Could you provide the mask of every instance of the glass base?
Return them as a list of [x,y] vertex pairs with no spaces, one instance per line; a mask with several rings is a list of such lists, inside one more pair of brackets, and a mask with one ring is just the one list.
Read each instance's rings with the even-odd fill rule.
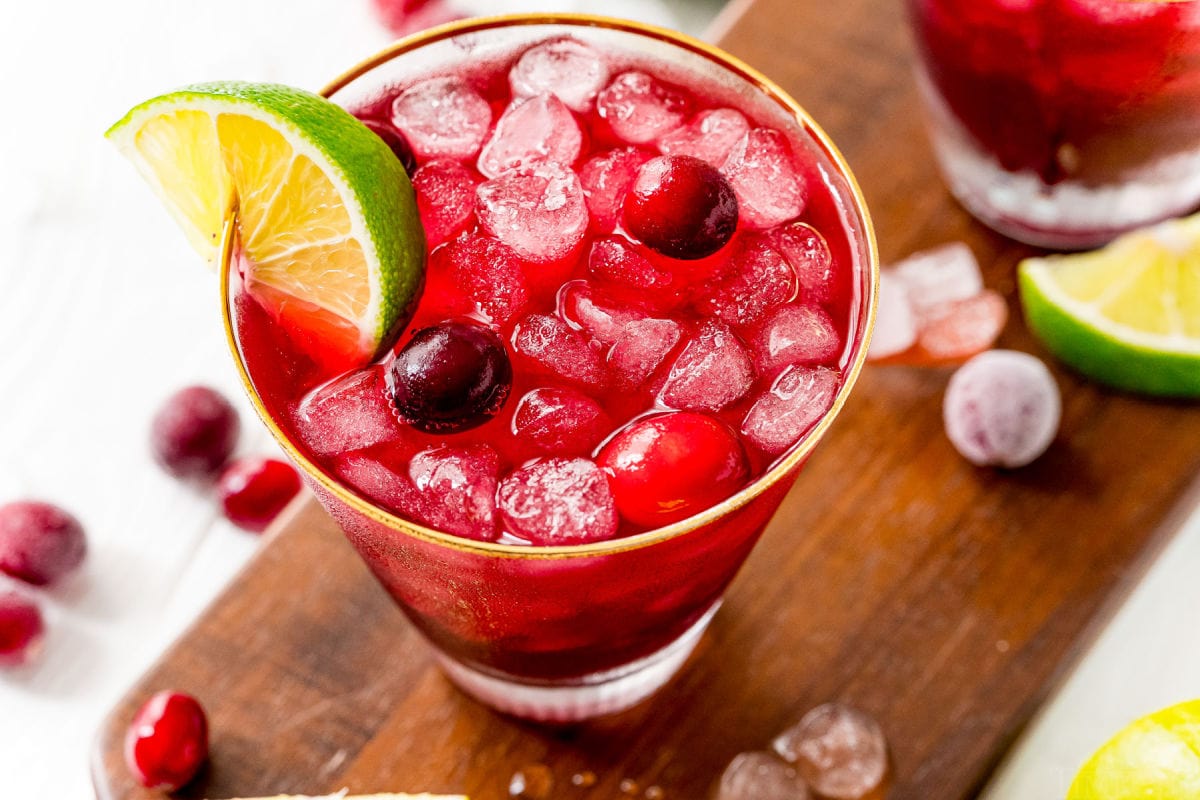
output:
[[952,194],[980,221],[1008,237],[1036,246],[1066,250],[1085,249],[1103,245],[1126,231],[1187,213],[1200,202],[1200,149],[1165,157],[1145,166],[1134,176],[1118,184],[1096,185],[1070,180],[1047,184],[1032,170],[1014,172],[1004,169],[992,155],[981,148],[953,115],[929,80],[918,70],[918,79],[925,102],[931,140],[941,171]]
[[517,677],[487,674],[462,664],[439,650],[435,651],[444,672],[459,688],[479,701],[504,713],[540,722],[570,723],[625,710],[647,698],[665,684],[685,663],[721,604],[719,599],[703,616],[678,638],[660,650],[636,661],[611,670],[561,682],[529,683]]

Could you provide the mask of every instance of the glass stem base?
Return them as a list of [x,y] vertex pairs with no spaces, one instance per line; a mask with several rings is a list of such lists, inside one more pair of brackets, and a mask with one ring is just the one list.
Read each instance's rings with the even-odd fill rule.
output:
[[498,711],[534,721],[552,723],[571,723],[625,710],[646,699],[671,679],[689,657],[720,605],[719,600],[679,637],[658,651],[621,667],[560,682],[529,682],[515,676],[500,676],[471,668],[435,649],[440,665],[445,673],[461,690]]

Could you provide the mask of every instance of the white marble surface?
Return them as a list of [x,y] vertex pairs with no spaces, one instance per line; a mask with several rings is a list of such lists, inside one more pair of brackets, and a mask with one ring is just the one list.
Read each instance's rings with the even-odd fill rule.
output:
[[[140,180],[102,138],[103,130],[132,104],[175,85],[214,78],[273,80],[313,87],[387,40],[361,0],[109,0],[103,3],[0,3],[0,74],[5,75],[5,120],[0,126],[0,231],[6,252],[0,259],[0,499],[34,495],[60,502],[81,516],[93,547],[85,571],[61,589],[37,593],[51,629],[43,659],[37,666],[0,675],[0,797],[38,800],[91,797],[86,758],[97,722],[124,689],[199,612],[257,546],[257,540],[220,520],[210,499],[165,477],[150,463],[145,443],[147,420],[161,398],[186,382],[205,382],[223,389],[244,412],[243,450],[267,451],[272,447],[241,397],[219,326],[215,286]],[[1089,659],[1047,711],[989,800],[1055,800],[1086,753],[1126,719],[1157,706],[1200,693],[1200,646],[1193,632],[1200,587],[1191,575],[1200,564],[1200,524],[1194,522],[1163,558]],[[700,32],[721,0],[607,0],[602,10]],[[586,0],[462,0],[471,11],[595,9]]]

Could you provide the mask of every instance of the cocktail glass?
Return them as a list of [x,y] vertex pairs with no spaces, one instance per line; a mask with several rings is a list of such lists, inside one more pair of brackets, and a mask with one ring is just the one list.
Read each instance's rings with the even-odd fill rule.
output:
[[434,74],[466,61],[512,53],[537,41],[569,34],[602,50],[637,54],[731,91],[765,123],[788,133],[828,178],[842,217],[854,287],[849,335],[842,365],[844,380],[832,407],[812,431],[752,484],[720,504],[681,522],[625,538],[577,546],[518,546],[461,539],[399,518],[360,497],[310,459],[272,416],[250,378],[238,346],[230,282],[233,236],[228,224],[223,260],[227,334],[248,395],[269,429],[304,474],[307,483],[402,610],[429,641],[447,675],[466,692],[502,711],[543,721],[571,721],[621,710],[649,696],[682,666],[720,604],[724,592],[809,456],[840,410],[862,367],[874,311],[878,267],[873,232],[862,196],[842,156],[804,110],[773,83],[743,63],[709,45],[673,32],[621,20],[582,15],[522,16],[475,19],[432,30],[398,42],[330,83],[323,94],[350,108],[364,105],[406,76]]
[[919,53],[917,71],[934,150],[951,191],[977,218],[1004,234],[1031,244],[1067,249],[1096,246],[1129,229],[1186,212],[1200,202],[1200,2],[1190,0],[908,0]]

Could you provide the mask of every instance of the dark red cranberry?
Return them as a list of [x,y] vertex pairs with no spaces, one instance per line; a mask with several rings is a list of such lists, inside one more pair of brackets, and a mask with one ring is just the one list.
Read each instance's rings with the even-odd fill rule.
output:
[[169,473],[180,478],[203,478],[215,475],[228,459],[235,447],[239,432],[239,422],[236,409],[216,390],[203,386],[191,386],[178,391],[167,399],[153,418],[150,439],[152,452],[157,462]]
[[248,531],[262,532],[301,489],[301,481],[295,469],[288,463],[274,459],[255,457],[237,459],[224,469],[218,482],[217,491],[225,516],[236,525]]
[[41,613],[35,603],[14,592],[0,592],[0,666],[19,666],[27,663],[37,656],[44,634],[44,625]]
[[392,125],[382,121],[370,119],[363,119],[362,123],[384,141],[404,167],[407,173],[411,176],[416,169],[416,159],[411,147],[404,135]]
[[450,433],[466,430],[484,423],[499,411],[509,394],[512,381],[511,363],[501,340],[490,328],[464,321],[451,321],[420,330],[398,353],[388,372],[389,393],[399,417],[405,422],[424,432]]
[[125,743],[125,761],[134,776],[144,787],[171,791],[177,790],[192,780],[208,757],[208,728],[204,710],[196,699],[189,695],[172,691],[162,691],[151,697],[136,714],[126,734]]
[[52,584],[78,567],[86,555],[87,547],[83,527],[73,515],[52,504],[35,501],[19,501],[0,506],[0,571],[25,582],[39,586]]
[[683,519],[724,500],[742,487],[749,474],[748,462],[738,436],[723,423],[707,415],[690,412],[677,412],[659,415],[634,422],[611,439],[598,454],[597,462],[610,477],[610,484],[620,515],[636,524],[657,527]]
[[730,240],[736,228],[738,217],[738,204],[734,190],[722,174],[710,164],[694,157],[677,155],[654,157],[640,168],[624,204],[624,219],[629,232],[653,250],[676,259],[697,260],[714,254]]

